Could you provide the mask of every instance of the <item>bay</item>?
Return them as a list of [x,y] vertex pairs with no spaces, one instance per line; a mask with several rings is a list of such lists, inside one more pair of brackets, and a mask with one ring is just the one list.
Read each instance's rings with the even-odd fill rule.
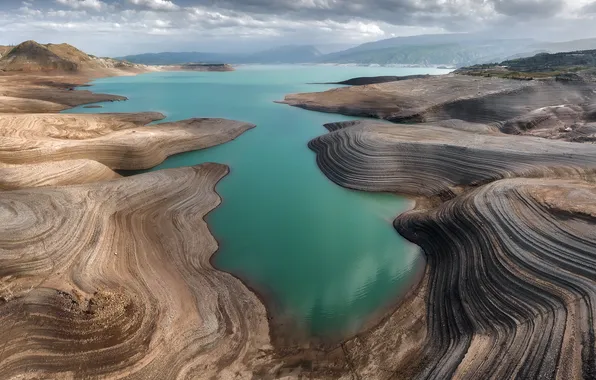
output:
[[[164,113],[167,121],[198,117],[219,117],[250,122],[258,126],[231,142],[205,150],[185,153],[171,157],[153,170],[213,162],[230,165],[231,173],[216,186],[224,202],[207,216],[207,221],[220,246],[212,261],[215,266],[240,278],[264,299],[274,323],[288,334],[297,334],[309,337],[336,338],[355,333],[403,295],[416,280],[425,261],[418,249],[401,238],[392,227],[391,221],[410,206],[410,201],[391,194],[371,194],[344,189],[328,180],[316,166],[315,155],[306,147],[309,140],[326,132],[323,123],[354,119],[345,116],[313,112],[275,103],[289,93],[320,91],[337,86],[307,83],[339,81],[359,76],[433,74],[446,73],[440,69],[336,66],[281,65],[277,66],[240,66],[235,72],[161,72],[128,77],[105,78],[92,82],[92,91],[127,96],[129,101],[103,104],[99,112],[127,112],[156,111]],[[65,112],[92,113],[99,110],[78,107]]]

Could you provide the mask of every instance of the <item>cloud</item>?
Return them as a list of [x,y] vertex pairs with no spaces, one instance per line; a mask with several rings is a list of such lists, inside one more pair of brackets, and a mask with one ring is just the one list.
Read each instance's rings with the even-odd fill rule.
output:
[[590,3],[583,6],[581,9],[582,12],[590,14],[595,13],[596,13],[596,1],[591,3]]
[[561,40],[593,37],[589,31],[595,31],[593,20],[596,16],[596,0],[0,0],[0,44],[17,43],[30,38],[48,42],[69,42],[98,55],[122,55],[142,52],[172,50],[252,51],[278,45],[299,44],[356,44],[397,36],[454,32],[485,32],[487,36],[510,38],[524,37],[545,40]]
[[128,2],[134,5],[139,6],[143,8],[158,11],[176,11],[182,8],[171,1],[167,0],[128,0]]
[[546,17],[555,15],[563,9],[565,5],[565,0],[492,0],[492,2],[496,11],[501,14],[513,17]]
[[67,6],[74,9],[89,9],[97,11],[100,11],[106,7],[106,3],[99,0],[55,0],[56,3]]

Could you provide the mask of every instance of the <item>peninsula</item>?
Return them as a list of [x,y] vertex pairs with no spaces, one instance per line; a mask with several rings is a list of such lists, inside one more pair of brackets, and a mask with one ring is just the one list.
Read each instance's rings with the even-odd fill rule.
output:
[[127,114],[58,114],[54,113],[81,104],[126,99],[120,96],[99,94],[73,89],[92,78],[113,75],[130,75],[153,70],[145,66],[93,58],[67,45],[40,45],[30,41],[13,48],[1,57],[0,119],[0,221],[0,373],[2,377],[75,378],[101,377],[164,378],[229,375],[246,373],[257,365],[258,351],[270,349],[266,314],[263,305],[238,279],[213,269],[208,261],[218,246],[202,218],[220,203],[214,185],[229,172],[228,166],[211,163],[126,177],[116,174],[115,169],[145,169],[156,165],[172,154],[223,144],[255,126],[249,123],[220,119],[191,119],[145,126],[165,116],[154,112]]
[[[596,83],[590,79],[594,64],[587,59],[592,52],[576,52],[563,55],[544,55],[499,66],[499,73],[518,71],[524,66],[523,79],[512,75],[475,75],[488,67],[464,69],[455,74],[336,89],[320,93],[286,95],[285,103],[312,110],[378,118],[409,124],[391,124],[368,121],[345,122],[326,125],[330,133],[312,140],[308,146],[316,153],[318,166],[329,179],[344,187],[360,190],[404,194],[417,200],[416,209],[398,216],[393,223],[399,233],[422,248],[427,259],[426,275],[411,300],[403,303],[387,321],[400,319],[400,323],[382,323],[370,331],[371,336],[383,336],[403,323],[404,310],[411,311],[407,324],[420,326],[420,339],[381,348],[373,362],[354,356],[353,369],[360,378],[368,378],[372,362],[392,373],[385,378],[593,378],[596,374],[595,332],[596,328],[596,217],[595,208],[596,140]],[[421,302],[424,306],[412,311],[410,302]],[[399,355],[406,346],[412,356]],[[544,62],[557,62],[547,70]],[[572,74],[575,80],[560,80]],[[584,62],[579,69],[576,60]]]

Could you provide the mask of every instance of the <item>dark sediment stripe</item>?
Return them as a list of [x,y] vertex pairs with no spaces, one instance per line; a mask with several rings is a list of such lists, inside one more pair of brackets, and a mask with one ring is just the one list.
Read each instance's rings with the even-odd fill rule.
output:
[[[596,231],[593,227],[596,219],[558,212],[544,205],[537,191],[548,191],[553,187],[560,187],[570,192],[582,187],[593,198],[596,194],[595,186],[571,182],[516,179],[495,182],[453,200],[430,212],[411,212],[398,217],[394,224],[400,233],[423,248],[429,260],[432,284],[428,302],[429,338],[425,346],[425,359],[428,363],[420,378],[443,378],[453,376],[458,370],[472,378],[576,378],[579,368],[584,378],[591,378],[596,364],[593,359],[594,347],[589,341],[593,335],[596,293]],[[491,341],[491,348],[480,352],[482,359],[465,360],[463,355],[477,349],[471,343],[476,336],[488,336]],[[574,331],[581,331],[581,339],[573,338]]]
[[507,136],[488,129],[480,133],[470,133],[468,124],[454,121],[447,129],[428,124],[398,126],[368,122],[335,123],[327,126],[332,132],[311,141],[309,145],[317,154],[317,164],[331,180],[345,187],[369,191],[387,191],[441,198],[445,202],[432,211],[413,211],[399,216],[394,225],[403,236],[422,247],[428,259],[429,276],[426,320],[428,332],[417,366],[416,377],[424,379],[463,378],[542,378],[593,378],[596,365],[594,358],[594,315],[596,311],[596,185],[585,181],[593,180],[596,161],[596,146],[524,137]]

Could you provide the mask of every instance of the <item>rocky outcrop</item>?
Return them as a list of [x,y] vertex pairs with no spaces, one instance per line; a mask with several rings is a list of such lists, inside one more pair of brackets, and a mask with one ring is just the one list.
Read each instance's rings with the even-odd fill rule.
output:
[[189,64],[178,65],[174,65],[158,66],[160,69],[170,71],[190,71],[213,72],[222,72],[235,71],[232,65],[220,63],[219,64],[199,63],[187,63]]
[[130,379],[219,378],[250,378],[252,369],[268,357],[270,347],[265,309],[256,296],[231,275],[212,269],[209,260],[218,247],[203,218],[221,202],[213,187],[229,171],[225,165],[204,164],[193,167],[164,170],[95,184],[2,192],[0,199],[0,340],[0,372],[5,379],[18,377],[55,378],[124,377]]
[[355,86],[375,84],[398,81],[412,79],[417,79],[426,78],[431,75],[408,75],[406,76],[386,76],[364,77],[358,77],[338,82],[327,82],[323,84],[334,84]]
[[595,139],[596,82],[587,81],[575,82],[564,82],[552,80],[536,81],[519,81],[496,78],[477,78],[469,76],[452,74],[442,76],[336,89],[318,93],[288,94],[283,103],[311,110],[339,113],[347,115],[373,117],[396,122],[439,122],[456,119],[489,127],[496,127],[505,133],[529,135],[562,140],[587,142]]

